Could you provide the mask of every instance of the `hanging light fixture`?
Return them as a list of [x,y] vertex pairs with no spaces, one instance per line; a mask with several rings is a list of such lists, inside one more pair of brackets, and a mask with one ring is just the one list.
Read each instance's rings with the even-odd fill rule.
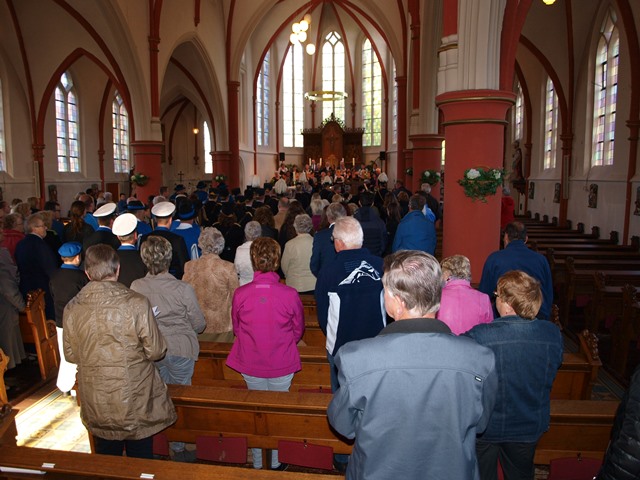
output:
[[[308,31],[310,27],[311,19],[311,14],[306,14],[300,22],[296,22],[292,24],[292,32],[289,37],[290,43],[294,45],[299,44],[303,44],[307,41],[308,37]],[[308,43],[305,48],[307,54],[311,55],[315,54],[316,49],[314,44]]]
[[542,0],[545,5],[550,5],[554,4],[556,0]]

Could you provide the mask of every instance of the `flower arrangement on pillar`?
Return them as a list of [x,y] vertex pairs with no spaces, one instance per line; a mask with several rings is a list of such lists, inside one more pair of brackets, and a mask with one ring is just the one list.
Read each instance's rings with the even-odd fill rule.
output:
[[482,167],[471,168],[466,170],[462,179],[457,182],[463,187],[465,195],[474,201],[479,200],[484,203],[487,203],[486,196],[495,195],[498,187],[503,184],[504,174],[504,170],[495,168]]
[[140,186],[144,186],[148,183],[149,179],[149,177],[142,173],[138,172],[139,173],[133,173],[130,178],[131,182],[135,185]]
[[413,175],[413,168],[411,167],[407,168],[405,170],[406,175],[411,176]]
[[440,172],[437,171],[432,169],[428,169],[424,171],[423,171],[421,175],[421,182],[423,183],[427,183],[432,186],[433,186],[439,182],[441,178]]
[[219,183],[223,183],[225,182],[227,177],[223,174],[217,174],[214,176],[214,180]]

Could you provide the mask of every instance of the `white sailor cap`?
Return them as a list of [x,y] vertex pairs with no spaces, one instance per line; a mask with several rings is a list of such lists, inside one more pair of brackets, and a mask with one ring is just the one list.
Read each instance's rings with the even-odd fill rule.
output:
[[138,220],[134,214],[128,213],[123,213],[116,218],[113,224],[112,229],[112,233],[118,236],[125,236],[131,234],[137,227]]
[[171,216],[174,212],[176,207],[173,203],[166,201],[164,202],[160,202],[153,206],[151,212],[154,216],[159,217],[167,217]]
[[97,218],[106,217],[113,214],[115,212],[116,208],[116,203],[111,202],[103,205],[99,208],[93,212],[93,216]]

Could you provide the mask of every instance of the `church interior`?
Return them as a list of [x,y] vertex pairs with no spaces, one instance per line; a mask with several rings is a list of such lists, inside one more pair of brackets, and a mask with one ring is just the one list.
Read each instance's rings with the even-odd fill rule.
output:
[[[281,165],[300,171],[311,165],[387,174],[390,189],[399,182],[415,192],[431,173],[439,176],[430,193],[442,204],[439,256],[462,254],[470,258],[473,283],[478,283],[486,256],[500,248],[501,196],[513,197],[516,215],[533,225],[577,230],[637,253],[640,234],[640,179],[638,146],[640,123],[640,2],[631,0],[21,0],[0,2],[0,200],[36,197],[41,207],[48,200],[58,201],[65,213],[78,193],[94,186],[117,197],[134,195],[145,203],[165,186],[184,185],[189,193],[202,181],[213,186],[222,182],[241,191],[271,182]],[[633,345],[622,369],[595,381],[593,401],[617,399],[628,383],[632,366],[640,357]],[[576,324],[570,347],[578,353],[585,312],[577,292],[573,302],[558,302],[565,329]],[[483,198],[470,196],[462,184],[470,172],[496,172],[497,186]],[[606,331],[602,354],[610,355],[618,347]],[[624,283],[639,284],[630,274]]]

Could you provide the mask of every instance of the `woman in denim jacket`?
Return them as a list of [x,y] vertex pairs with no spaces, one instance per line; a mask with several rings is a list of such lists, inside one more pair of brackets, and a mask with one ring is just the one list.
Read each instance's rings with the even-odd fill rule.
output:
[[550,393],[552,385],[563,358],[563,342],[561,333],[556,325],[548,321],[534,318],[543,300],[539,282],[521,270],[506,272],[497,282],[496,304],[500,317],[489,323],[476,326],[466,334],[479,343],[492,349],[495,355],[499,383],[497,400],[486,431],[478,438],[476,444],[481,480],[497,479],[497,463],[499,459],[506,480],[534,478],[534,456],[537,443],[541,435],[549,428],[550,416]]

